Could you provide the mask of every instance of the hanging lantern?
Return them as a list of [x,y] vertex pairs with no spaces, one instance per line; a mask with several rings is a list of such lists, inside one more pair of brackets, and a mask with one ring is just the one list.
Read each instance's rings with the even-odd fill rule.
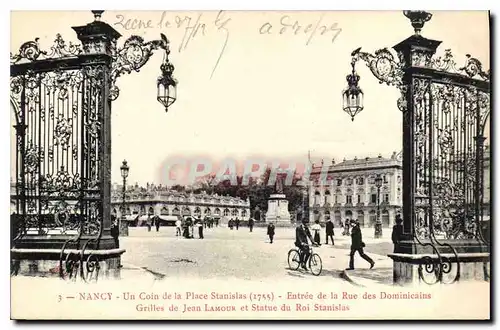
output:
[[157,100],[165,107],[165,111],[168,111],[168,109],[176,100],[176,93],[177,83],[172,74],[174,70],[174,66],[168,61],[168,56],[165,60],[161,67],[160,67],[162,74],[157,81]]
[[352,73],[347,76],[346,79],[348,83],[348,87],[344,90],[343,95],[343,110],[348,113],[353,121],[355,116],[363,110],[363,93],[361,89],[358,84],[360,77],[356,74],[354,66],[354,62],[352,62]]

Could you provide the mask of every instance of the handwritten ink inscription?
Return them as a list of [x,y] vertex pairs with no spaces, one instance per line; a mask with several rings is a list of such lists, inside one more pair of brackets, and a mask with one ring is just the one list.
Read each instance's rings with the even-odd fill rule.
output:
[[[190,44],[197,37],[203,37],[209,34],[216,34],[221,37],[222,42],[218,52],[218,56],[211,73],[212,78],[221,61],[229,41],[229,23],[232,19],[225,11],[219,11],[215,17],[206,17],[211,14],[198,13],[191,16],[185,16],[177,15],[173,17],[169,17],[168,12],[164,11],[159,17],[148,19],[138,19],[120,14],[116,15],[116,21],[114,25],[126,30],[163,29],[180,29],[182,34],[182,39],[178,44],[177,51],[182,52],[186,50]],[[342,30],[337,23],[324,23],[324,14],[320,14],[318,18],[305,22],[300,22],[289,15],[284,15],[276,22],[267,22],[259,26],[258,32],[262,35],[270,34],[290,35],[304,38],[306,45],[310,45],[315,38],[324,37],[328,37],[333,43]]]
[[220,34],[223,40],[217,59],[211,74],[211,79],[220,62],[228,43],[229,37],[229,32],[228,25],[231,20],[224,11],[219,11],[214,19],[207,19],[202,12],[193,17],[191,16],[180,16],[178,15],[173,18],[169,18],[165,10],[158,19],[148,19],[144,20],[127,17],[121,14],[116,15],[117,22],[113,24],[127,30],[154,29],[168,29],[173,28],[182,30],[182,38],[177,48],[178,52],[182,52],[186,50],[191,42],[198,36],[203,37],[210,33],[215,33]]
[[324,14],[322,14],[315,20],[304,23],[297,20],[288,15],[285,15],[280,18],[279,23],[274,24],[270,22],[266,22],[260,26],[259,31],[260,34],[274,34],[278,33],[281,35],[291,35],[304,37],[306,39],[305,44],[309,45],[315,37],[327,36],[331,38],[331,42],[333,43],[341,32],[342,30],[338,25],[338,23],[332,23],[326,24],[323,22],[324,18]]

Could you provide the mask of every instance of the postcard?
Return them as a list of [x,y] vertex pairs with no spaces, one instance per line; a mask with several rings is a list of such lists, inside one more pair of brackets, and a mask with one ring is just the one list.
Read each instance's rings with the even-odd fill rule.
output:
[[490,110],[490,13],[486,11],[90,11],[15,11],[11,12],[10,75],[10,227],[11,319],[21,320],[490,320],[490,215],[491,211]]

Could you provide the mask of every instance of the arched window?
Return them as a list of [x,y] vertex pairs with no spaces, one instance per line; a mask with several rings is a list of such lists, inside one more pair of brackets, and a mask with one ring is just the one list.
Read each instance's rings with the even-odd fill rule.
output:
[[339,212],[338,210],[334,212],[334,221],[336,225],[340,225],[341,223],[341,215],[340,210]]
[[233,216],[238,216],[238,210],[236,209],[232,209],[231,214]]
[[325,196],[324,201],[325,199],[324,203],[326,204],[329,204],[331,201],[331,194],[329,190],[326,190],[325,192]]
[[364,219],[364,211],[362,210],[358,210],[357,213],[357,220],[359,221],[360,225],[360,227],[363,227],[364,225],[365,220]]
[[167,208],[166,207],[162,207],[161,211],[160,212],[161,215],[169,215],[169,212]]
[[180,211],[179,208],[175,207],[172,212],[173,215],[180,215]]
[[376,220],[376,212],[375,210],[371,210],[369,213],[369,222],[372,227],[375,224]]
[[345,213],[345,215],[346,219],[347,219],[351,220],[353,215],[351,210],[347,210]]
[[390,222],[389,213],[387,209],[383,209],[381,213],[381,219],[383,226],[389,226]]
[[211,211],[209,207],[206,207],[204,211],[204,214],[207,215],[211,215]]
[[247,216],[247,212],[246,209],[243,209],[241,213],[242,218],[243,217],[246,217]]
[[200,216],[201,214],[201,209],[198,207],[196,207],[194,211],[194,213],[196,216]]
[[191,212],[189,208],[188,207],[184,207],[182,211],[182,215],[185,216],[190,216],[191,214]]
[[318,191],[316,191],[315,194],[314,204],[316,205],[320,203],[320,192]]
[[225,210],[224,208],[223,215],[224,216],[229,216],[230,212],[230,211],[227,207]]
[[318,210],[314,210],[314,221],[320,220],[321,215],[319,211]]
[[149,216],[150,215],[153,215],[154,214],[154,210],[153,207],[150,207],[148,211]]
[[221,213],[220,209],[218,208],[217,207],[214,211],[215,215],[220,215]]

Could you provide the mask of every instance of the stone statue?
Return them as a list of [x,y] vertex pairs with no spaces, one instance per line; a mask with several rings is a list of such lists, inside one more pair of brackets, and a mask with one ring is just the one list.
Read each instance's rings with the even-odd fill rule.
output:
[[278,175],[276,179],[275,190],[277,195],[278,194],[283,194],[283,181],[282,177]]

